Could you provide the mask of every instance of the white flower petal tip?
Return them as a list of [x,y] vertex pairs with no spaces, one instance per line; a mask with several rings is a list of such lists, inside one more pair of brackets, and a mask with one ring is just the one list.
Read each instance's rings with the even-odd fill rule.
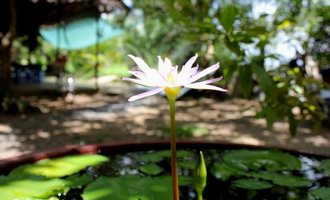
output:
[[202,71],[198,72],[198,64],[194,67],[192,67],[198,57],[198,54],[196,54],[189,59],[182,67],[181,71],[178,71],[178,66],[172,64],[171,60],[167,58],[163,59],[158,55],[158,69],[150,68],[146,62],[142,59],[138,57],[132,55],[128,55],[136,64],[140,70],[134,71],[129,71],[135,78],[123,78],[122,80],[131,82],[137,84],[155,88],[151,90],[134,96],[128,99],[129,101],[133,101],[149,96],[153,95],[165,90],[167,88],[175,88],[179,87],[181,88],[202,89],[215,90],[223,92],[227,92],[228,90],[209,84],[214,83],[220,81],[222,77],[196,82],[207,75],[214,73],[220,66],[219,62],[215,64],[208,67]]
[[146,92],[136,95],[133,96],[128,99],[128,101],[133,101],[144,98],[150,96],[154,95],[163,91],[165,89],[159,88],[155,88],[157,89],[150,90]]

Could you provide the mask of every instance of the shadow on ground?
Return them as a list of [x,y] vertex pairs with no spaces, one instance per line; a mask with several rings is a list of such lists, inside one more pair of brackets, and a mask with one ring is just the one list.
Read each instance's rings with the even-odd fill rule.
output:
[[[73,104],[67,104],[60,98],[56,99],[38,98],[30,99],[30,101],[43,107],[44,113],[34,114],[6,115],[0,115],[0,159],[18,155],[28,152],[38,151],[70,144],[84,144],[123,141],[139,142],[163,139],[168,141],[167,126],[169,119],[166,98],[155,96],[134,102],[127,102],[127,96],[99,93],[91,95],[80,94],[76,96]],[[188,138],[187,134],[178,134],[184,139],[214,141],[227,141],[233,143],[260,145],[287,148],[330,155],[330,130],[325,128],[319,133],[315,133],[308,126],[299,128],[296,137],[292,138],[288,132],[288,125],[284,122],[276,122],[273,129],[267,129],[264,120],[255,120],[253,117],[258,106],[257,102],[239,99],[223,100],[208,98],[193,99],[188,97],[177,102],[177,118],[178,124],[203,130],[203,134],[193,134]]]

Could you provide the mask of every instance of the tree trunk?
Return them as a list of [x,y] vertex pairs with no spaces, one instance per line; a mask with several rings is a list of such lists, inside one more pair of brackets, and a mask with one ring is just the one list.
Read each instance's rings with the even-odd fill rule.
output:
[[2,32],[0,32],[0,103],[1,103],[4,97],[8,92],[10,90],[11,84],[10,72],[11,60],[11,49],[13,41],[16,35],[16,19],[17,21],[16,14],[16,1],[14,0],[5,0],[8,1],[3,4],[7,6],[9,15],[7,19],[9,20],[8,28],[6,29]]

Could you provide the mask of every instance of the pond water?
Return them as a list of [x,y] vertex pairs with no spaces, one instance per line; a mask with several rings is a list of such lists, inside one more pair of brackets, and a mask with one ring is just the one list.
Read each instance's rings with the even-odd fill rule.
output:
[[[108,154],[107,156],[93,155],[88,156],[80,155],[39,162],[34,165],[21,166],[13,171],[7,176],[0,177],[0,192],[9,196],[17,193],[31,196],[37,199],[84,200],[168,200],[172,198],[170,163],[170,151],[165,150],[157,151],[144,151],[124,153]],[[262,149],[239,149],[221,150],[209,149],[203,151],[207,169],[207,184],[203,194],[204,200],[279,200],[330,199],[330,159],[321,157],[315,157],[297,154],[292,154],[282,151]],[[195,191],[192,186],[194,180],[193,175],[200,150],[190,149],[178,150],[180,200],[193,200],[197,199]],[[33,190],[38,184],[43,185],[34,193],[25,190]],[[21,191],[16,190],[18,186],[28,188]],[[45,188],[46,192],[40,193],[41,188]],[[16,189],[9,188],[12,184]],[[41,175],[48,178],[40,178]],[[32,183],[26,181],[34,181]]]
[[[329,168],[329,162],[330,160],[299,155],[288,154],[284,152],[269,150],[251,150],[245,149],[227,150],[221,151],[211,149],[203,152],[208,169],[207,185],[204,191],[204,199],[209,200],[221,200],[264,199],[273,200],[288,199],[292,200],[313,199],[313,190],[320,188],[330,187]],[[170,176],[170,151],[156,151],[138,152],[113,155],[108,155],[111,161],[99,166],[87,168],[86,173],[92,176],[96,179],[100,177],[132,177],[132,180],[127,179],[128,184],[123,182],[122,186],[123,190],[119,189],[119,194],[127,194],[126,189],[140,184],[142,193],[149,190],[149,184],[142,181],[143,177],[151,179],[146,179],[152,186],[153,179],[164,178]],[[198,150],[179,150],[178,157],[179,173],[181,177],[180,196],[180,200],[192,200],[197,199],[196,194],[192,186],[194,171],[198,154]],[[166,183],[170,185],[170,178]],[[140,177],[140,182],[136,178]]]

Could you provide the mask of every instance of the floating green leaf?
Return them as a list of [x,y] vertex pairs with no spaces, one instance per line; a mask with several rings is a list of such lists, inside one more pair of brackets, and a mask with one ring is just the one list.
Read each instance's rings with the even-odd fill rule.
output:
[[68,177],[63,180],[65,180],[66,186],[73,188],[79,187],[85,185],[86,185],[92,181],[93,180],[92,177],[86,174],[81,175],[77,174],[75,174],[73,175]]
[[[104,199],[127,200],[167,200],[172,198],[172,191],[171,178],[170,176],[153,178],[148,177],[130,176],[123,176],[121,177],[110,178],[108,177],[101,177],[91,184],[87,186],[82,196],[84,200],[97,200]],[[180,185],[187,182],[191,183],[192,180],[179,181]]]
[[273,187],[273,185],[272,184],[268,182],[262,181],[255,179],[240,179],[232,182],[232,185],[235,187],[246,189],[253,190],[260,190],[267,189]]
[[11,200],[15,199],[24,200],[50,199],[56,200],[58,198],[54,197],[59,193],[66,193],[70,188],[74,188],[82,186],[88,184],[92,180],[90,176],[86,175],[73,175],[64,179],[60,179],[56,178],[52,179],[49,179],[45,177],[37,176],[29,176],[18,178],[19,177],[6,176],[0,177],[0,188],[1,200]]
[[309,194],[310,198],[308,199],[317,200],[329,200],[330,198],[330,187],[322,187],[324,188],[320,188],[314,189],[309,191]]
[[[140,160],[147,163],[156,163],[161,161],[165,158],[171,158],[171,151],[169,150],[165,150],[161,151],[156,151],[148,152],[140,156]],[[192,152],[184,150],[178,150],[177,153],[177,158],[184,158],[193,157],[194,154]]]
[[215,177],[224,181],[225,181],[230,177],[233,175],[237,174],[237,170],[234,169],[224,163],[216,162],[211,168],[211,172]]
[[61,193],[65,191],[67,187],[65,181],[60,179],[46,179],[41,177],[37,177],[26,179],[16,179],[12,177],[0,177],[0,188],[1,200],[11,200],[15,199],[24,200],[48,199],[60,192]]
[[10,174],[10,176],[15,177],[21,177],[33,175],[39,175],[51,178],[68,176],[78,172],[84,169],[89,166],[98,165],[109,160],[107,157],[101,155],[93,154],[88,154],[84,155],[76,155],[53,159],[48,159],[39,161],[33,164],[24,165],[13,170]]
[[141,171],[146,174],[149,175],[157,175],[164,171],[164,169],[159,166],[155,164],[147,164],[149,165],[144,165],[139,168],[140,170]]
[[234,150],[227,153],[223,156],[223,160],[228,164],[235,165],[242,169],[246,168],[246,170],[258,170],[264,168],[270,170],[299,170],[301,166],[299,159],[287,153],[282,152],[278,151],[264,150],[246,150]]
[[141,161],[148,163],[156,163],[161,161],[165,158],[163,156],[156,152],[148,153],[150,152],[146,153],[142,155],[139,157]]
[[186,150],[178,150],[177,153],[177,158],[183,158],[181,159],[192,158],[194,155],[194,153],[190,151]]
[[323,160],[321,165],[320,168],[326,172],[324,173],[327,173],[330,177],[330,159],[326,159],[324,160]]
[[281,186],[292,187],[303,187],[307,186],[311,184],[311,181],[308,180],[304,178],[295,176],[282,175],[278,175],[273,179],[273,183]]
[[286,175],[275,173],[250,173],[249,176],[262,179],[271,181],[276,185],[288,187],[303,187],[307,186],[311,184],[311,181],[307,179],[301,177],[290,175]]
[[179,162],[178,161],[178,166],[181,168],[187,169],[191,169],[191,170],[195,168],[196,164],[196,161],[190,160],[184,160]]

